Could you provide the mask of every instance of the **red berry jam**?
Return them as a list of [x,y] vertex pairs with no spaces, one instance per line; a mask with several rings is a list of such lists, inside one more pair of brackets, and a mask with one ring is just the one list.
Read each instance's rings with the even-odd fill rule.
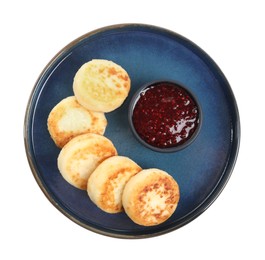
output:
[[142,90],[134,107],[132,117],[132,122],[136,131],[141,139],[151,146],[159,148],[166,148],[175,147],[183,144],[193,136],[199,124],[199,108],[195,101],[185,89],[171,82],[161,82],[150,86]]

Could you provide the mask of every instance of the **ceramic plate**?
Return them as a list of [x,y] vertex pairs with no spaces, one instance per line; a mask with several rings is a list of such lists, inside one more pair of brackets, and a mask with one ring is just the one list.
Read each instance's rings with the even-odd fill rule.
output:
[[[24,134],[27,157],[34,176],[41,189],[54,206],[74,222],[90,230],[105,235],[122,238],[138,238],[156,236],[175,230],[191,221],[202,213],[216,199],[229,179],[235,163],[239,147],[240,129],[238,112],[236,102],[230,86],[224,75],[212,59],[201,49],[192,42],[176,33],[165,29],[148,25],[136,24],[125,24],[106,27],[89,33],[77,39],[65,47],[53,58],[40,75],[32,92],[26,112]],[[47,117],[52,108],[62,99],[73,94],[72,85],[74,75],[81,65],[92,59],[106,59],[114,61],[124,67],[130,76],[132,84],[130,94],[122,106],[116,110],[106,114],[108,124],[105,134],[115,145],[119,155],[128,156],[144,168],[159,168],[168,172],[177,180],[182,194],[177,209],[170,219],[160,225],[151,227],[143,227],[132,222],[125,213],[109,214],[102,211],[93,204],[88,197],[86,191],[78,190],[66,182],[59,173],[57,166],[57,157],[60,151],[51,139],[47,130]],[[166,79],[180,82],[191,90],[200,103],[203,116],[203,121],[199,135],[191,145],[181,151],[173,153],[161,153],[153,151],[145,147],[137,141],[130,129],[128,121],[128,106],[133,95],[139,87],[148,82],[162,79]]]

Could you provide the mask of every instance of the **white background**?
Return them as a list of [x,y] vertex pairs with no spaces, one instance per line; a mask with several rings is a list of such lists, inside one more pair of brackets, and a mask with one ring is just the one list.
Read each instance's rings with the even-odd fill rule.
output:
[[[114,0],[82,1],[78,0],[72,1],[19,1],[0,1],[1,75],[0,79],[1,89],[1,141],[0,218],[0,259],[91,259],[95,257],[102,259],[229,259],[265,259],[264,244],[265,220],[264,201],[265,186],[264,179],[264,126],[264,109],[265,39],[265,9],[261,1],[225,1],[171,1],[167,0],[157,1],[122,1]],[[242,130],[240,151],[236,165],[230,180],[222,193],[211,207],[194,221],[180,229],[159,237],[137,240],[127,240],[111,238],[96,234],[77,225],[60,213],[46,198],[38,186],[29,168],[25,153],[23,137],[23,122],[27,102],[36,80],[44,67],[57,52],[74,39],[90,31],[107,25],[130,22],[153,24],[172,30],[190,39],[203,49],[214,59],[226,76],[236,97],[240,113]]]

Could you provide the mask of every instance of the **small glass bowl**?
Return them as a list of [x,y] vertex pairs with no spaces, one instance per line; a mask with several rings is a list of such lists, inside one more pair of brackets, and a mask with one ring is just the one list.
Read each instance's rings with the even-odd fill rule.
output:
[[[183,149],[190,145],[196,138],[201,128],[202,120],[202,112],[201,107],[198,102],[196,97],[188,89],[178,82],[165,80],[161,80],[159,81],[155,81],[145,84],[136,91],[130,102],[128,114],[129,124],[132,131],[138,141],[145,146],[150,149],[157,152],[175,152]],[[185,138],[179,142],[174,145],[154,145],[149,142],[145,140],[145,137],[141,137],[136,129],[134,121],[134,110],[136,109],[138,103],[144,95],[147,103],[149,98],[145,96],[147,91],[155,91],[153,90],[158,87],[162,88],[163,85],[165,91],[169,91],[165,88],[178,88],[178,92],[186,95],[191,101],[195,105],[194,109],[196,109],[196,124],[195,130],[193,129],[193,133],[184,140]],[[174,127],[170,130],[169,139],[171,134],[171,137],[178,132]],[[181,99],[180,95],[174,104],[183,105],[178,99]],[[139,119],[137,125],[141,124],[144,125],[146,121],[141,122]],[[151,103],[151,107],[156,105],[149,100]],[[185,122],[182,120],[187,120],[181,117],[181,122]],[[162,132],[166,139],[167,134]],[[151,92],[151,99],[153,95],[157,95]],[[158,99],[163,100],[163,96]],[[157,118],[157,115],[152,118],[154,119]],[[163,106],[167,106],[167,104],[163,104]],[[145,120],[144,116],[141,120]],[[161,115],[161,121],[163,118]],[[179,137],[174,136],[178,139]],[[159,92],[157,90],[154,92]],[[161,104],[162,100],[159,104]],[[167,98],[164,99],[167,100]]]

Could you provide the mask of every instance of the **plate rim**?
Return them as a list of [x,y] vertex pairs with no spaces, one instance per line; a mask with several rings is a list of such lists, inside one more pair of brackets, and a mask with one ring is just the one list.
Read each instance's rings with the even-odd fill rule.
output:
[[[40,73],[32,89],[28,100],[24,119],[23,132],[24,143],[26,155],[31,171],[38,185],[46,197],[51,203],[57,209],[68,218],[77,224],[86,229],[99,234],[111,237],[127,239],[134,239],[154,237],[171,232],[189,223],[195,219],[211,206],[221,193],[230,179],[238,157],[240,145],[241,131],[239,111],[235,97],[231,87],[226,77],[213,59],[202,49],[195,43],[176,32],[159,26],[149,24],[137,23],[123,23],[119,24],[114,24],[95,29],[80,36],[69,43],[53,56]],[[63,206],[51,196],[40,177],[35,165],[34,159],[31,153],[31,146],[29,134],[30,120],[31,111],[34,99],[34,96],[39,89],[38,87],[41,80],[46,74],[50,67],[65,53],[75,46],[93,35],[111,30],[130,28],[143,28],[162,33],[182,40],[198,50],[214,68],[224,81],[226,86],[226,90],[228,91],[233,104],[233,115],[231,115],[234,124],[230,129],[232,133],[230,152],[226,162],[227,162],[222,175],[215,187],[199,205],[181,219],[180,223],[162,230],[158,230],[154,232],[145,234],[126,234],[126,233],[103,230],[84,223],[76,216],[74,216],[65,210]]]

